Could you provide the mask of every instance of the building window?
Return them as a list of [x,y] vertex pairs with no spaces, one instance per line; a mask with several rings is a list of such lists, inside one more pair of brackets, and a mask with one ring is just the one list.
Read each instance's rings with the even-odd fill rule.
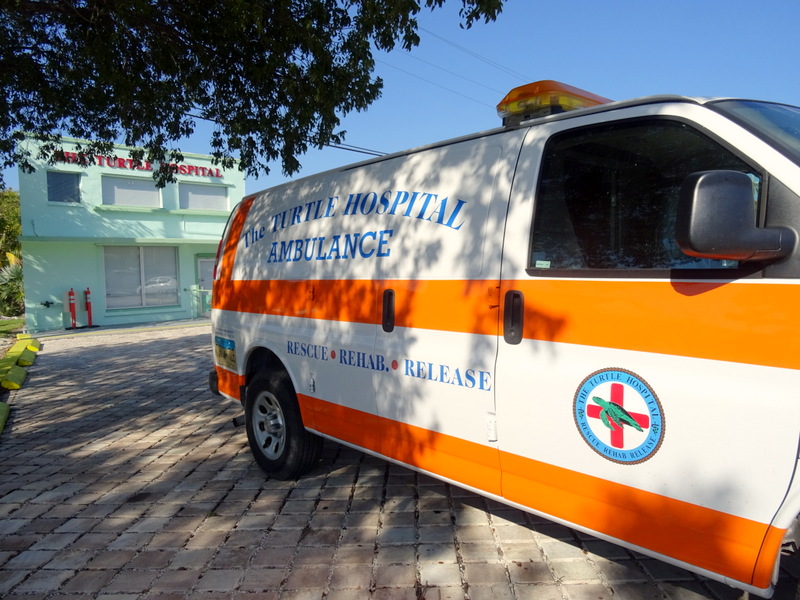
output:
[[160,194],[152,178],[140,179],[117,177],[102,177],[102,199],[104,205],[113,205],[156,208],[161,208]]
[[177,248],[158,246],[110,246],[104,248],[105,263],[106,307],[112,309],[175,305],[179,304],[177,268]]
[[179,205],[181,209],[215,210],[228,211],[228,187],[197,184],[180,183],[179,188]]
[[80,173],[52,172],[47,172],[47,178],[48,202],[71,203],[80,203],[80,188],[79,190],[80,177]]

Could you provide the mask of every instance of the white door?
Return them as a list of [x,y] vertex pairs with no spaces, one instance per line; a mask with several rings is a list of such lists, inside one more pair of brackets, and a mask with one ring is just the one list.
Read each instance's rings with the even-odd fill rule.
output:
[[199,312],[201,316],[210,317],[211,305],[211,293],[213,281],[213,271],[215,260],[211,258],[199,258],[197,261],[198,285],[199,291]]
[[408,157],[391,180],[393,189],[404,190],[436,189],[436,194],[429,193],[431,216],[426,219],[392,217],[393,239],[399,240],[382,266],[380,277],[387,287],[383,299],[383,325],[376,338],[376,353],[385,357],[385,372],[374,371],[378,413],[386,427],[382,435],[382,454],[458,482],[498,495],[500,491],[500,475],[495,432],[495,393],[492,373],[497,350],[500,256],[499,247],[512,176],[523,134],[513,131],[504,135],[483,137],[447,145]]
[[785,391],[796,388],[796,370],[773,368],[758,349],[779,343],[768,336],[791,329],[789,317],[765,329],[760,323],[784,313],[775,291],[745,278],[748,268],[733,261],[696,259],[681,253],[675,242],[675,210],[682,180],[697,170],[730,169],[747,173],[756,184],[765,181],[761,171],[682,119],[668,119],[662,114],[655,118],[639,118],[570,129],[564,122],[534,130],[522,151],[511,197],[503,257],[501,292],[503,316],[496,375],[498,435],[505,497],[568,522],[741,581],[748,581],[768,526],[787,489],[795,464],[798,429],[784,415],[797,413]]

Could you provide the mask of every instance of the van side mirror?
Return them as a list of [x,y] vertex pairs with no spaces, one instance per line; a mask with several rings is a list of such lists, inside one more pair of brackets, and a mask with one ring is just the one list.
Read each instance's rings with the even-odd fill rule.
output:
[[796,236],[793,230],[785,227],[757,228],[756,209],[752,181],[745,173],[726,170],[695,172],[683,181],[676,214],[676,241],[681,250],[688,255],[703,258],[748,261],[772,260],[788,256],[795,248]]

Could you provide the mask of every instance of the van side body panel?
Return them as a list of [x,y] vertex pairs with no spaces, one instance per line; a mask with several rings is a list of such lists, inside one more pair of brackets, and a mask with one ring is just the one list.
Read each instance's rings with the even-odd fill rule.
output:
[[[237,367],[231,371],[219,366],[222,393],[236,398],[247,377],[247,357],[264,346],[280,358],[295,386],[307,428],[424,469],[447,463],[442,470],[455,481],[500,493],[499,454],[487,435],[487,426],[494,418],[494,393],[491,380],[497,343],[500,246],[511,183],[524,131],[503,131],[340,172],[302,180],[254,196],[231,226],[222,260],[224,276],[214,284],[215,336],[229,339],[236,349]],[[394,299],[393,330],[384,332],[383,296],[388,290]],[[482,446],[481,458],[463,454],[463,439]],[[482,339],[478,352],[473,342]]]

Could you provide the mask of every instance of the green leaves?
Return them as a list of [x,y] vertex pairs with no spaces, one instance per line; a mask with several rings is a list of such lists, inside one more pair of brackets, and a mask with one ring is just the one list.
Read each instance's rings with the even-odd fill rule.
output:
[[[90,140],[81,150],[88,155],[107,153],[112,141],[141,148],[144,160],[174,162],[179,154],[178,142],[194,132],[198,118],[216,123],[211,144],[216,161],[229,169],[237,158],[239,168],[252,175],[268,172],[268,163],[279,158],[286,174],[299,170],[298,159],[309,147],[341,142],[340,118],[350,112],[363,110],[380,96],[381,81],[374,76],[373,50],[410,49],[419,43],[416,16],[421,9],[419,0],[272,0],[232,0],[224,2],[133,0],[112,4],[101,0],[44,0],[8,3],[0,12],[0,85],[4,91],[0,114],[0,157],[4,168],[18,163],[23,169],[32,167],[26,149],[19,144],[21,131],[42,142],[46,160],[60,149],[60,135]],[[498,17],[503,0],[462,0],[461,16],[465,27]],[[425,8],[439,8],[445,0],[425,0]],[[156,172],[161,185],[171,178],[170,172]]]
[[19,257],[21,250],[19,239],[21,232],[20,200],[18,192],[11,190],[2,190],[0,193],[0,266],[13,262],[8,256]]

